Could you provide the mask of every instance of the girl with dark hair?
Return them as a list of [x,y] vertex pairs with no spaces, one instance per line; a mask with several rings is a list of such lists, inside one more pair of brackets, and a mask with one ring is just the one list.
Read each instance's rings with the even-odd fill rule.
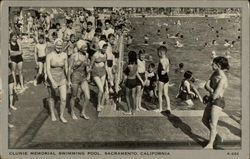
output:
[[198,91],[192,84],[194,82],[193,73],[190,71],[186,71],[184,74],[184,78],[181,82],[181,84],[180,84],[178,93],[176,97],[181,99],[183,101],[190,107],[192,107],[194,104],[192,100],[193,99],[199,98],[202,103],[202,99],[199,92]]
[[133,51],[130,51],[128,54],[128,64],[125,70],[124,71],[124,77],[123,82],[125,82],[126,92],[126,100],[128,108],[126,114],[130,115],[133,114],[136,108],[136,93],[137,79],[139,76],[137,62],[137,53]]
[[228,86],[228,80],[224,71],[229,70],[229,66],[228,59],[224,57],[221,56],[214,58],[212,65],[213,72],[206,84],[205,89],[209,92],[209,96],[205,96],[203,99],[205,104],[207,104],[206,108],[205,108],[203,116],[202,121],[206,127],[210,130],[210,133],[209,142],[205,148],[206,149],[212,149],[214,145],[215,144],[213,143],[218,141],[220,137],[217,133],[217,129],[216,129],[218,121],[222,111],[223,110],[225,106],[224,93],[226,89]]
[[19,79],[21,86],[21,91],[22,91],[26,88],[24,88],[23,71],[23,63],[22,50],[21,45],[19,39],[18,39],[16,34],[11,34],[10,37],[9,47],[9,51],[11,63],[11,69],[12,75],[14,79],[14,85],[15,89],[17,85],[16,74],[16,68],[18,71]]

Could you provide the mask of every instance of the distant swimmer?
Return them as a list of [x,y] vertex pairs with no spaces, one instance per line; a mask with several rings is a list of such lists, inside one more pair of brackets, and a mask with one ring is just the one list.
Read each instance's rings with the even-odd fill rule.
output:
[[177,39],[175,46],[176,47],[180,48],[183,47],[183,43],[182,45]]
[[212,44],[213,45],[218,45],[215,39],[214,41],[213,39]]
[[169,25],[166,23],[162,23],[164,24],[162,25],[167,27]]
[[148,42],[149,38],[147,34],[145,34],[144,37],[144,44],[148,44]]
[[177,25],[181,26],[181,21],[179,19],[177,22]]
[[206,41],[203,46],[204,47],[208,47],[208,43]]
[[232,41],[231,43],[231,47],[234,47],[235,43],[235,41]]
[[169,37],[169,38],[173,38],[174,39],[179,38],[180,33],[179,32],[177,33],[176,34]]
[[231,43],[230,45],[229,40],[225,39],[225,41],[224,46],[227,47],[231,46]]
[[161,35],[160,30],[159,28],[157,31],[157,36],[160,36]]

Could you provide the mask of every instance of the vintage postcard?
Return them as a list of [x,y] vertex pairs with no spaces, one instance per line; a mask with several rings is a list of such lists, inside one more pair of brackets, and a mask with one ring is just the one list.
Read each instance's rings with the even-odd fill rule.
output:
[[158,158],[178,159],[182,158],[249,159],[249,3],[245,1],[112,1],[100,1],[1,1],[1,49],[0,118],[1,122],[0,143],[0,156],[4,159],[29,159],[80,158],[84,159],[99,158],[113,158],[146,159]]

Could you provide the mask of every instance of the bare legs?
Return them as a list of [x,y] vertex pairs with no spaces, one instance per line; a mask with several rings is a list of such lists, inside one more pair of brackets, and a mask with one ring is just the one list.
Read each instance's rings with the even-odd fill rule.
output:
[[163,107],[162,105],[163,101],[162,97],[164,93],[164,95],[166,100],[167,106],[167,110],[170,111],[171,111],[170,102],[170,100],[168,94],[168,83],[164,83],[159,81],[159,90],[158,94],[159,102],[159,110],[156,110],[160,112],[163,111]]
[[81,87],[84,93],[85,100],[83,106],[82,105],[81,117],[86,118],[84,119],[89,119],[89,116],[86,115],[86,108],[89,104],[90,96],[89,86],[87,81],[83,81],[85,82],[82,82]]
[[[60,119],[63,123],[67,123],[67,121],[64,117],[64,112],[66,105],[66,85],[63,85],[58,88],[60,97]],[[50,95],[48,103],[49,101],[49,107],[51,115],[51,117],[52,121],[56,121],[55,112],[55,97],[56,99],[55,89],[58,89],[56,88],[49,88],[49,93]]]
[[43,62],[38,62],[38,68],[39,66],[38,71],[38,72],[35,78],[34,82],[34,86],[38,85],[37,84],[37,82],[39,78],[42,74],[43,72],[44,74],[44,81],[46,81],[47,77],[46,70],[45,66],[46,68],[46,64],[41,63]]
[[208,149],[212,149],[213,147],[214,142],[217,134],[217,125],[220,115],[222,111],[222,110],[223,109],[218,106],[213,105],[212,107],[211,105],[209,109],[209,106],[207,106],[204,112],[204,113],[202,121],[206,127],[210,130],[209,141],[209,142],[206,147],[203,148]]
[[24,88],[23,73],[22,72],[23,62],[20,62],[18,63],[13,62],[11,63],[12,67],[12,71],[11,69],[13,77],[15,78],[16,76],[16,68],[17,68],[19,76],[19,79],[22,91]]
[[104,95],[104,86],[106,78],[106,75],[105,75],[101,77],[95,76],[94,79],[97,85],[98,89],[98,100],[97,111],[101,111],[102,107],[103,109]]
[[[83,81],[80,86],[82,91],[83,91],[84,95],[84,98],[85,100],[82,107],[81,115],[79,115],[83,118],[88,119],[90,118],[86,115],[86,107],[89,103],[90,97],[90,93],[88,83],[87,81]],[[71,111],[71,115],[72,119],[76,120],[78,119],[74,112],[75,102],[78,92],[79,88],[79,85],[77,84],[73,85],[72,86],[72,95],[70,101]],[[83,98],[82,96],[81,99]]]
[[145,110],[143,111],[147,110],[145,109],[141,106],[141,102],[144,89],[141,85],[140,85],[136,87],[136,110]]

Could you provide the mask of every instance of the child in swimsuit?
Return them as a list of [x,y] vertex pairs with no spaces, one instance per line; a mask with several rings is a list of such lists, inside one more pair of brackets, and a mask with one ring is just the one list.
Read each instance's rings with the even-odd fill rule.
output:
[[70,39],[64,49],[65,53],[66,51],[69,59],[70,57],[74,52],[75,54],[76,49],[75,51],[76,46],[75,48],[76,44],[75,41],[76,43],[76,38],[75,34],[71,34],[70,37]]
[[98,89],[98,100],[97,111],[101,111],[103,107],[104,101],[104,86],[106,82],[106,68],[107,56],[106,52],[107,48],[108,45],[105,43],[99,45],[100,49],[100,50],[94,53],[91,60],[91,65],[90,67],[92,71],[91,71],[93,78],[97,85]]
[[77,42],[77,49],[78,51],[76,53],[72,54],[69,60],[69,66],[68,81],[68,85],[71,87],[72,93],[70,101],[71,111],[71,116],[74,120],[78,119],[75,114],[74,110],[75,102],[80,86],[81,91],[84,92],[85,98],[82,110],[80,117],[81,117],[88,120],[89,118],[86,114],[86,106],[89,104],[90,94],[88,83],[89,77],[90,79],[89,68],[89,62],[87,50],[87,43],[82,40]]
[[145,83],[145,89],[148,94],[150,98],[149,100],[153,103],[154,102],[153,100],[156,96],[157,98],[157,86],[156,88],[157,78],[155,71],[154,73],[155,65],[156,64],[152,63],[150,65],[149,63],[148,69],[146,73],[147,79]]
[[136,97],[136,108],[137,112],[139,110],[145,110],[143,111],[147,110],[145,109],[141,106],[141,102],[143,94],[145,82],[147,78],[146,75],[146,63],[144,59],[145,57],[145,50],[140,50],[139,53],[139,58],[137,59],[138,71],[139,76],[138,76],[137,80]]
[[194,104],[192,100],[198,98],[199,98],[202,103],[202,99],[197,89],[196,90],[192,84],[191,83],[193,79],[192,74],[192,72],[190,71],[186,71],[184,74],[184,78],[181,82],[179,88],[178,94],[177,94],[176,98],[180,98],[183,101],[190,107],[192,107]]
[[45,39],[44,35],[40,35],[38,39],[39,43],[35,45],[35,61],[38,68],[38,71],[34,81],[34,86],[38,85],[37,84],[37,82],[41,75],[44,74],[44,80],[45,82],[47,78],[46,69],[46,56],[47,42],[46,44],[44,37]]
[[167,109],[167,113],[171,113],[170,100],[168,94],[169,79],[168,75],[169,69],[169,60],[166,55],[167,51],[167,48],[165,46],[161,46],[157,49],[158,53],[159,57],[160,57],[158,69],[158,74],[157,72],[159,82],[158,91],[159,105],[159,109],[154,111],[161,112],[163,111],[162,105],[163,101],[162,97],[164,92],[165,99],[166,97]]
[[212,65],[213,72],[206,84],[205,89],[209,92],[209,96],[205,96],[204,99],[204,103],[207,104],[206,108],[205,108],[202,120],[203,124],[210,130],[210,137],[209,142],[205,148],[206,149],[212,149],[214,145],[215,144],[216,144],[220,137],[217,133],[217,124],[221,113],[225,106],[225,101],[223,96],[225,91],[228,86],[228,80],[224,71],[229,69],[229,64],[227,58],[221,56],[217,56],[219,57],[214,58]]
[[131,50],[128,54],[128,65],[124,71],[124,74],[123,83],[125,83],[126,91],[126,98],[127,106],[128,106],[126,114],[130,115],[133,114],[136,108],[136,95],[137,77],[139,76],[138,71],[137,60],[137,56],[136,52],[132,51]]
[[24,86],[23,73],[22,68],[23,70],[23,63],[22,50],[21,45],[18,39],[16,34],[11,34],[10,37],[9,50],[10,58],[12,67],[12,74],[14,79],[15,89],[16,87],[17,82],[16,77],[16,68],[17,68],[19,76],[19,80],[21,85],[21,91],[24,90]]

